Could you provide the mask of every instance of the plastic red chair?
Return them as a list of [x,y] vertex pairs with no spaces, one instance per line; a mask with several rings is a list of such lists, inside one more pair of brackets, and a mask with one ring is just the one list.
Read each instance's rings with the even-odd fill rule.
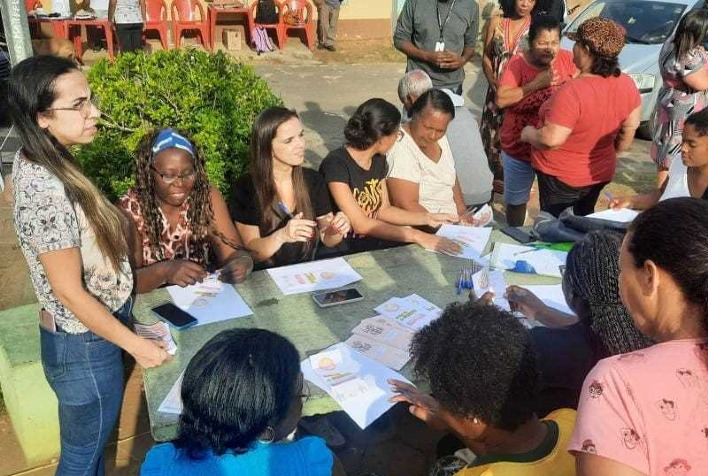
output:
[[165,0],[146,0],[146,17],[143,30],[144,37],[147,31],[157,31],[163,49],[167,51],[168,47],[167,20],[168,8]]
[[313,49],[315,45],[314,23],[313,6],[308,0],[284,0],[281,4],[281,33],[284,48],[287,41],[287,34],[289,30],[305,30],[305,41],[306,45],[309,49]]
[[205,49],[209,49],[209,38],[208,23],[202,5],[196,0],[172,0],[171,6],[173,29],[173,40],[176,48],[179,49],[182,32],[192,30],[196,30],[199,34],[200,41]]
[[254,20],[254,27],[261,27],[267,30],[271,30],[275,31],[277,47],[281,50],[284,44],[283,42],[281,25],[282,23],[282,13],[283,9],[281,4],[277,1],[274,2],[278,15],[278,23],[268,24],[258,23],[256,20],[256,13],[258,4],[258,0],[255,0],[251,6],[251,15]]

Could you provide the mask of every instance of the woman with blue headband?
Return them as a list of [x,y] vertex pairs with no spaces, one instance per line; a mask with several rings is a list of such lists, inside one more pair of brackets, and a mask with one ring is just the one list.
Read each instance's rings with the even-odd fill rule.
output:
[[242,241],[229,216],[225,201],[219,191],[209,185],[205,170],[205,164],[200,152],[185,133],[168,128],[148,133],[139,144],[135,162],[136,186],[119,200],[119,206],[126,211],[133,224],[131,238],[137,277],[137,291],[143,293],[165,284],[185,286],[201,281],[206,275],[208,266],[221,267],[220,279],[228,283],[244,282],[253,265],[250,255],[242,249]]

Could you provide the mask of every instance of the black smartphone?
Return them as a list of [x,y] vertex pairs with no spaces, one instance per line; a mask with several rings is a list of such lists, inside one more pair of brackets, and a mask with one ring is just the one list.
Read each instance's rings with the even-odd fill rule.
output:
[[312,296],[317,305],[323,308],[351,302],[361,301],[363,298],[362,294],[355,288],[346,288],[346,289],[335,291],[331,291],[315,293]]
[[530,234],[517,227],[506,226],[501,228],[500,231],[520,243],[525,244],[533,242],[538,240],[533,238]]
[[178,329],[184,329],[193,326],[198,323],[197,319],[171,302],[165,302],[152,308],[151,311],[159,317],[169,323],[174,327]]

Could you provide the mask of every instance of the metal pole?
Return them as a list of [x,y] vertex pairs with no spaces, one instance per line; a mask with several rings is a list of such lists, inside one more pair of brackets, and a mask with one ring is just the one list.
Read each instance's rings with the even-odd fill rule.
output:
[[2,15],[3,26],[10,55],[11,63],[14,65],[26,58],[33,55],[30,36],[27,13],[24,0],[0,0],[0,11]]

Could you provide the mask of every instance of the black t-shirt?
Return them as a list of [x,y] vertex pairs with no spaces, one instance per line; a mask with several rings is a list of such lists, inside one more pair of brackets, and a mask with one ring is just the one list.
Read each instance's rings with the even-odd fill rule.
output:
[[[327,184],[335,182],[347,184],[352,192],[357,203],[368,217],[376,219],[382,204],[382,194],[383,180],[387,177],[388,169],[386,158],[378,154],[373,157],[371,167],[367,170],[361,168],[351,156],[344,146],[330,152],[320,165],[320,171]],[[405,244],[360,235],[350,234],[346,238],[343,244],[344,253],[353,253],[388,248]],[[336,207],[336,203],[332,204]]]
[[346,183],[352,191],[356,201],[363,211],[371,218],[376,218],[382,203],[382,182],[386,177],[388,172],[386,158],[382,155],[374,155],[369,171],[359,166],[343,146],[330,152],[320,165],[320,171],[327,184],[334,182]]
[[[247,173],[232,184],[228,206],[231,217],[234,221],[247,225],[258,226],[262,237],[268,236],[286,225],[289,219],[281,210],[275,210],[278,220],[274,229],[270,231],[264,229],[261,208],[258,202],[255,187],[251,175]],[[326,215],[332,211],[332,207],[326,186],[321,176],[317,171],[303,167],[303,175],[306,187],[309,194],[315,218]],[[306,260],[308,257],[303,256],[304,243],[285,243],[270,259],[258,264],[255,268],[260,269],[291,264]],[[298,214],[298,210],[291,210],[292,215]]]

